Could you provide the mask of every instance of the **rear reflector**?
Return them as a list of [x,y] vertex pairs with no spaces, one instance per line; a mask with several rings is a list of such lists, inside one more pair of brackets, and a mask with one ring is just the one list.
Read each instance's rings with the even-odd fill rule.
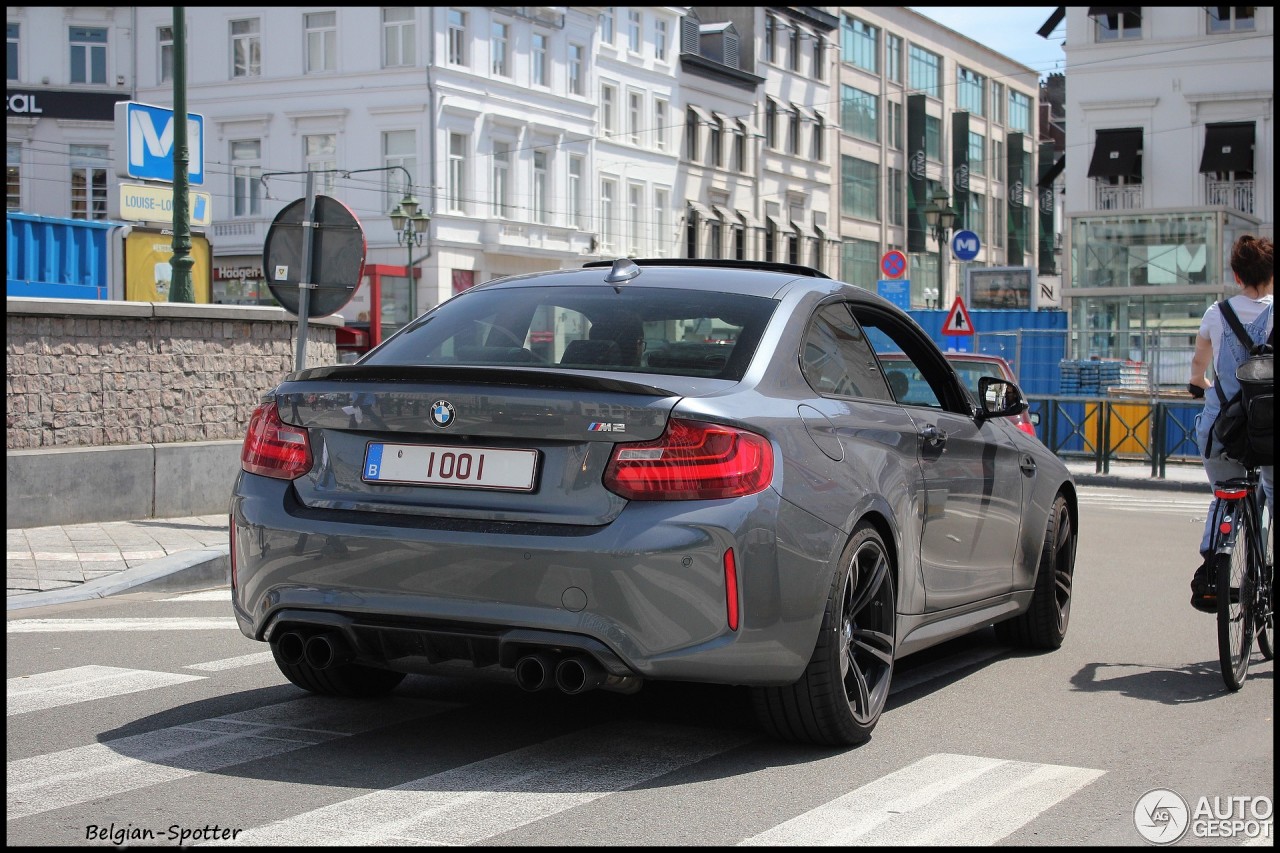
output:
[[739,622],[738,601],[738,583],[733,549],[727,549],[724,555],[724,566],[726,593],[727,623],[730,630],[737,631]]
[[242,469],[247,472],[280,479],[293,480],[306,474],[312,468],[312,458],[307,431],[303,428],[286,425],[280,420],[275,402],[261,404],[252,413],[241,455]]
[[631,500],[683,500],[716,499],[750,495],[764,490],[771,482],[773,465],[772,448],[768,440],[758,434],[722,425],[672,418],[663,435],[654,441],[617,444],[604,474],[604,486],[614,493]]
[[1244,499],[1248,493],[1247,488],[1221,488],[1215,489],[1214,493],[1217,498],[1229,500],[1237,500]]

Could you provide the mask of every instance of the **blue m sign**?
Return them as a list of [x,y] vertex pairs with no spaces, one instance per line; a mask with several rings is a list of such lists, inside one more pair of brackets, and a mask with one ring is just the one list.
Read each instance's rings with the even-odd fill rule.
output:
[[[133,102],[124,101],[116,104],[115,122],[116,138],[117,176],[172,183],[174,179],[174,110]],[[203,142],[203,116],[189,113],[187,117],[188,179],[191,185],[202,185],[204,177]]]

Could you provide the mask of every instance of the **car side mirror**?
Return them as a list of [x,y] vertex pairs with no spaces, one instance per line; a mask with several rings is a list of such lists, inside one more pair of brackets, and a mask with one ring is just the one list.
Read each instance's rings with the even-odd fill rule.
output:
[[1015,415],[1027,410],[1029,405],[1016,384],[1005,379],[989,376],[981,376],[979,380],[979,395],[981,408],[979,414],[979,420]]

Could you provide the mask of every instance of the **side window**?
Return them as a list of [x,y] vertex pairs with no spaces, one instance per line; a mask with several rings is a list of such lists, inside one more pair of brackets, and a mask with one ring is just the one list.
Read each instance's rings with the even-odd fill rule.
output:
[[896,400],[904,405],[934,408],[968,414],[971,410],[971,401],[968,394],[955,380],[935,344],[893,317],[870,308],[855,306],[853,312],[878,358]]
[[801,354],[803,374],[812,388],[820,394],[834,396],[867,398],[888,401],[893,399],[881,373],[868,338],[854,321],[846,304],[840,303],[823,307],[815,314],[805,338]]

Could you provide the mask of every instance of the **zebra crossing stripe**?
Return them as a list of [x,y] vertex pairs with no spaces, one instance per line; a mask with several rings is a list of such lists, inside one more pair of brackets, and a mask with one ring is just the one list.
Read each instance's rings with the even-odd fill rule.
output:
[[258,759],[284,753],[456,708],[457,704],[398,699],[381,703],[375,716],[362,704],[338,704],[310,696],[113,740],[14,761],[7,763],[7,820],[12,820],[71,806]]
[[11,716],[89,701],[123,695],[206,678],[202,676],[130,669],[105,666],[88,665],[41,674],[7,679],[6,715]]
[[406,844],[460,845],[473,844],[618,792],[751,741],[741,734],[635,723],[586,730],[317,809],[240,833],[237,839],[225,844],[280,845],[334,845]]
[[1100,770],[949,754],[934,754],[742,842],[742,846],[881,845],[978,846],[994,844],[1105,773]]
[[267,663],[273,661],[273,654],[269,651],[240,656],[185,666],[184,668],[193,670],[214,672]]

